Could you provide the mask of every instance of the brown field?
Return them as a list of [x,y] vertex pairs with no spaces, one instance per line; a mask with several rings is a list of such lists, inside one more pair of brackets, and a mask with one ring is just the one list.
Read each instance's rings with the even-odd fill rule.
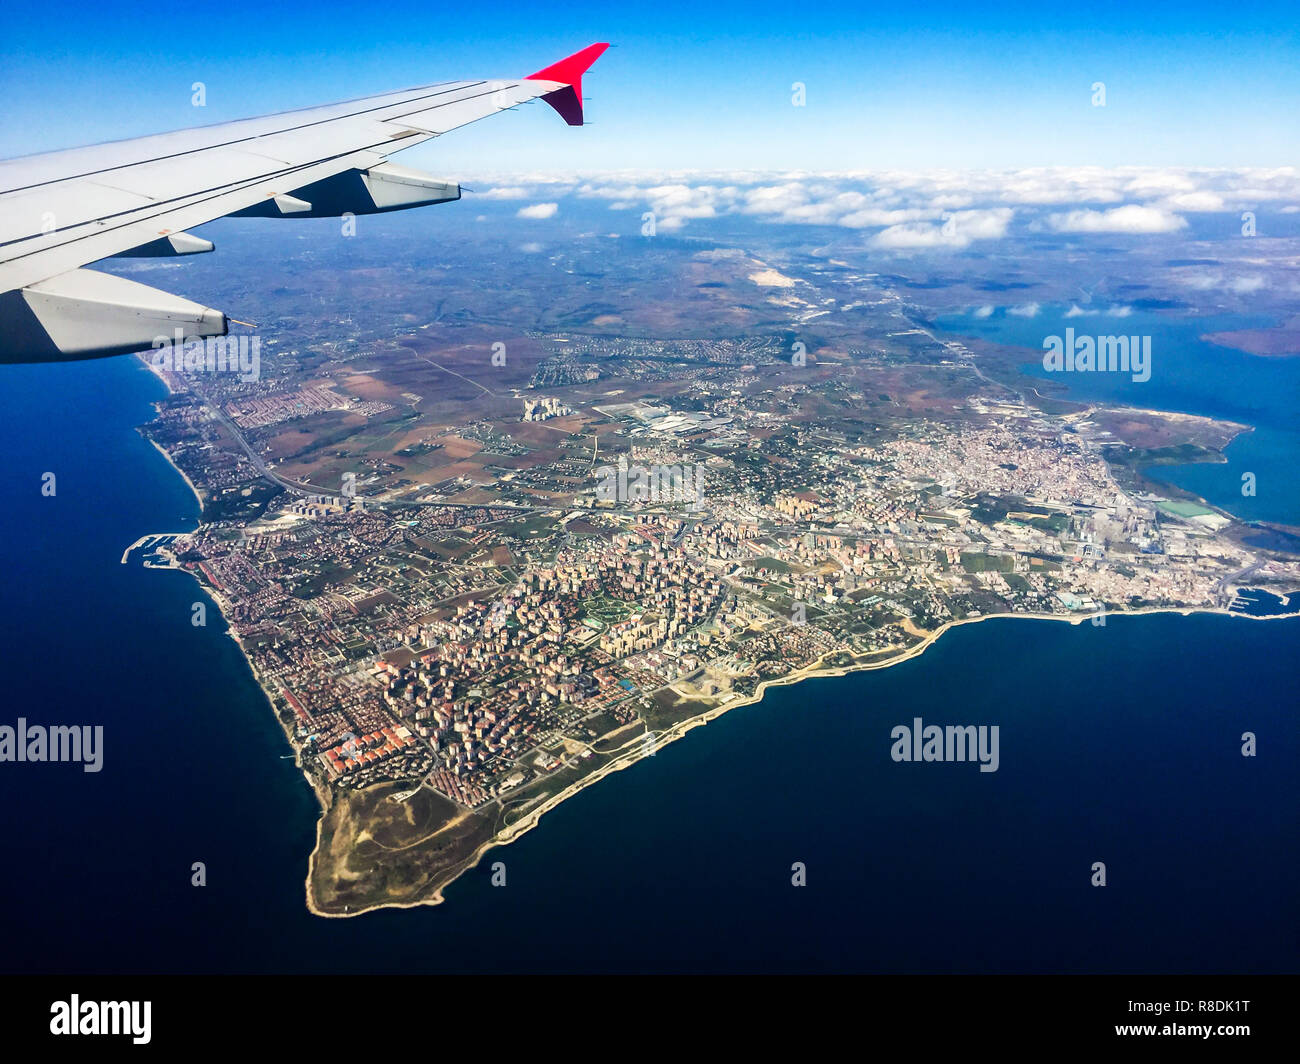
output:
[[1283,324],[1274,328],[1248,329],[1205,334],[1200,338],[1215,344],[1260,357],[1291,357],[1300,356],[1300,316],[1296,316]]
[[312,858],[308,882],[309,897],[317,910],[340,914],[378,904],[416,902],[459,873],[476,849],[493,836],[496,817],[473,813],[427,788],[402,804],[387,799],[410,786],[396,782],[336,795],[321,820],[319,842]]

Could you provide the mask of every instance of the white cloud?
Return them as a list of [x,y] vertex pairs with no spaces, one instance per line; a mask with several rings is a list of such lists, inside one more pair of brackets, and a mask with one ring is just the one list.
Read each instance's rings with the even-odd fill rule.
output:
[[1103,315],[1108,317],[1121,318],[1129,317],[1132,313],[1132,306],[1120,305],[1105,307],[1091,307],[1085,308],[1073,303],[1070,308],[1065,314],[1064,318],[1089,317]]
[[781,185],[760,187],[750,190],[744,194],[745,209],[746,213],[776,213],[805,202],[807,197],[802,185],[793,182]]
[[1030,205],[1048,205],[1095,202],[1116,202],[1124,197],[1117,186],[1120,178],[1117,173],[1100,168],[1086,168],[1063,170],[1049,168],[1039,168],[1001,175],[985,174],[981,183],[989,195],[1005,202]]
[[870,244],[875,247],[885,249],[900,249],[907,250],[954,246],[944,235],[939,227],[927,225],[899,225],[887,228],[872,238]]
[[558,211],[558,202],[548,202],[540,203],[521,208],[516,212],[518,217],[528,219],[548,219],[554,217]]
[[985,210],[972,210],[954,213],[950,217],[959,235],[964,236],[971,240],[980,239],[997,239],[1004,236],[1014,213],[1012,208],[1003,207]]
[[1163,199],[1162,204],[1170,209],[1197,212],[1210,212],[1221,211],[1225,209],[1225,205],[1222,195],[1206,190],[1198,190],[1179,193]]
[[995,307],[991,305],[985,305],[974,309],[972,313],[976,319],[986,319],[991,317],[995,311]]
[[1008,308],[1008,314],[1018,317],[1031,318],[1035,317],[1039,313],[1040,305],[1036,302],[1031,302],[1025,304]]
[[1102,211],[1086,209],[1051,215],[1048,220],[1049,226],[1057,232],[1078,233],[1115,233],[1148,234],[1173,232],[1186,227],[1186,221],[1176,214],[1157,207],[1130,204]]
[[1300,198],[1300,169],[1293,167],[1222,170],[1145,167],[1044,167],[1007,171],[860,171],[836,173],[726,171],[616,171],[600,174],[506,173],[465,175],[465,181],[487,189],[483,196],[490,200],[546,200],[521,211],[521,217],[554,217],[568,196],[608,203],[613,210],[655,213],[657,226],[667,231],[729,215],[747,216],[766,224],[820,226],[867,231],[871,247],[901,249],[961,249],[976,241],[1005,237],[1012,229],[1081,233],[1173,233],[1187,228],[1186,212],[1296,211]]
[[877,248],[908,250],[941,247],[958,249],[966,247],[974,240],[997,239],[1004,236],[1014,212],[1011,208],[986,209],[952,213],[940,224],[907,224],[890,226],[879,233],[869,242]]
[[1207,291],[1220,286],[1222,282],[1222,275],[1197,272],[1185,274],[1181,272],[1175,275],[1177,281],[1187,287],[1200,291]]
[[1243,275],[1231,278],[1219,271],[1198,271],[1179,271],[1174,275],[1178,283],[1197,291],[1228,290],[1237,295],[1249,295],[1268,286],[1268,280],[1262,275]]
[[709,183],[693,186],[680,182],[654,185],[638,191],[643,203],[648,203],[654,215],[657,229],[671,231],[682,229],[688,220],[710,218],[726,212],[735,189],[719,189]]
[[1140,197],[1154,195],[1162,196],[1193,191],[1197,186],[1186,173],[1170,170],[1155,170],[1141,172],[1126,184],[1124,190],[1128,194]]
[[874,228],[886,226],[900,225],[909,222],[925,220],[937,217],[937,212],[922,210],[887,210],[876,208],[854,211],[840,218],[838,224],[851,228]]

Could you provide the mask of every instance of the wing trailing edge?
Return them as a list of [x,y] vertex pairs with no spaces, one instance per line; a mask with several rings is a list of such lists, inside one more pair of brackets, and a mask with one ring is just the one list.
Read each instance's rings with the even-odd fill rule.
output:
[[4,331],[4,341],[0,346],[0,363],[68,361],[136,351],[155,346],[160,339],[169,342],[177,332],[187,339],[202,339],[227,335],[229,321],[222,312],[125,278],[87,269],[79,269],[23,289],[0,294],[0,324]]

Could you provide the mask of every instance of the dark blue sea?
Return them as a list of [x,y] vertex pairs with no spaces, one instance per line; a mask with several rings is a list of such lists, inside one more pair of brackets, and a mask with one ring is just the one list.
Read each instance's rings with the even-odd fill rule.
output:
[[[0,722],[103,724],[104,770],[90,775],[72,765],[0,764],[6,843],[0,870],[0,959],[10,972],[655,971],[659,970],[1248,972],[1296,970],[1300,883],[1300,731],[1295,724],[1300,622],[1205,616],[1111,617],[1104,627],[1003,619],[962,627],[900,667],[777,689],[581,794],[449,888],[445,905],[341,920],[312,918],[303,905],[303,881],[314,834],[316,805],[258,688],[219,621],[194,629],[189,616],[199,591],[186,575],[118,563],[124,547],[144,533],[192,528],[198,508],[182,481],[136,432],[161,388],[129,358],[61,366],[4,367],[0,422],[4,461],[2,660],[6,696]],[[990,774],[968,764],[898,764],[889,758],[891,728],[920,716],[925,723],[999,725],[1000,770]],[[492,887],[486,863],[505,861],[508,886]],[[192,862],[206,862],[208,886],[190,886]],[[1258,756],[1241,757],[1242,733],[1257,735]],[[792,863],[806,864],[807,887],[790,886]],[[57,496],[41,497],[42,473],[57,474]],[[1094,861],[1106,863],[1107,886],[1090,886]]]

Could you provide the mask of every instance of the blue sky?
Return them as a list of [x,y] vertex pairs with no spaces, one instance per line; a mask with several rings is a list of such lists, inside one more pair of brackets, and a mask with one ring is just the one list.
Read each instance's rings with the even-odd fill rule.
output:
[[[447,79],[523,75],[598,39],[618,44],[598,62],[587,82],[589,128],[571,130],[540,104],[498,117],[402,155],[403,163],[457,174],[484,170],[723,169],[837,170],[1028,167],[1041,165],[1294,166],[1300,141],[1300,48],[1293,5],[1176,3],[952,4],[682,3],[671,0],[617,9],[613,5],[496,3],[469,6],[395,0],[379,5],[328,2],[280,7],[248,0],[77,4],[54,0],[9,11],[0,68],[0,157],[203,124]],[[190,85],[207,84],[207,107],[192,108]],[[1092,106],[1092,83],[1106,83],[1106,107]],[[806,107],[791,105],[794,82],[806,85]]]

